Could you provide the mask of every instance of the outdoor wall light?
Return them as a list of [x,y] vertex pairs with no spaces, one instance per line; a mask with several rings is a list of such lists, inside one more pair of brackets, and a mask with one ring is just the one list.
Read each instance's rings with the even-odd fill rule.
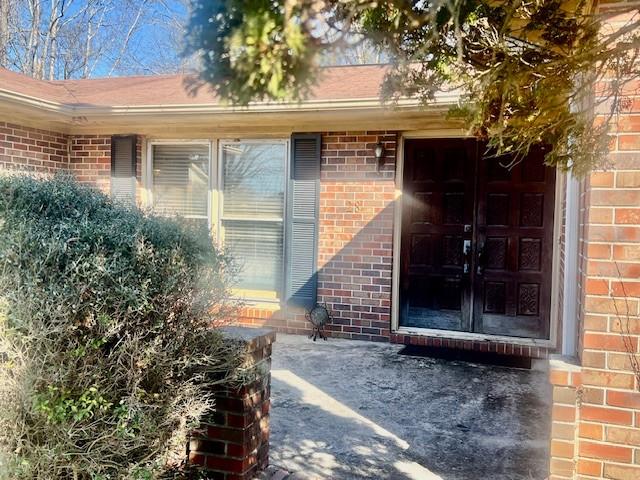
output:
[[382,142],[378,142],[375,146],[374,151],[375,157],[377,161],[377,169],[379,172],[384,163],[384,155],[385,151],[384,146]]

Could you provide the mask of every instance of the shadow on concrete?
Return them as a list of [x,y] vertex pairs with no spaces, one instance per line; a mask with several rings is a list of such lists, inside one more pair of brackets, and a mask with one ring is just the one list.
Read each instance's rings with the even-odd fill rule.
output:
[[430,358],[398,356],[399,345],[366,343],[335,339],[315,343],[304,337],[280,335],[274,347],[272,378],[271,463],[301,474],[310,479],[344,479],[453,480],[490,478],[494,480],[541,480],[547,477],[550,407],[550,391],[545,373]]

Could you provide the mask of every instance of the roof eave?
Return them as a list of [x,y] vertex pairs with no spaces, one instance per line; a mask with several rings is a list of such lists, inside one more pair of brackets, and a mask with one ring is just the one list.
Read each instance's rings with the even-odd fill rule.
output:
[[150,116],[158,114],[187,115],[196,115],[256,113],[279,113],[325,111],[358,110],[368,109],[373,110],[404,109],[426,108],[431,111],[435,111],[448,108],[457,102],[458,97],[454,95],[441,96],[427,106],[422,105],[417,99],[403,98],[390,104],[385,104],[378,98],[313,100],[293,103],[253,103],[243,107],[217,104],[135,105],[119,105],[109,106],[74,104],[67,104],[30,96],[8,90],[0,89],[0,102],[5,102],[48,114],[58,116],[59,120],[74,123],[80,118],[85,121],[95,118],[137,116]]

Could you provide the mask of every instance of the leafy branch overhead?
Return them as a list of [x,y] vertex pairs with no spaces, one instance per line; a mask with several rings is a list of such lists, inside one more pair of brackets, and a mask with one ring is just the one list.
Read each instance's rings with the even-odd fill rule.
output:
[[[640,46],[640,13],[637,6],[594,15],[590,1],[573,3],[556,0],[437,0],[432,2],[395,0],[384,2],[357,0],[222,0],[216,1],[194,0],[185,52],[200,55],[203,81],[214,85],[224,99],[242,105],[254,100],[298,100],[304,98],[315,83],[323,57],[365,42],[384,52],[391,62],[381,94],[391,104],[405,96],[417,97],[427,106],[439,92],[457,90],[461,99],[450,115],[466,122],[472,133],[487,140],[496,153],[509,153],[515,162],[535,144],[549,144],[546,163],[581,174],[602,161],[607,151],[611,130],[617,116],[628,108],[621,97],[640,76],[637,59]],[[594,124],[594,114],[601,116]]]

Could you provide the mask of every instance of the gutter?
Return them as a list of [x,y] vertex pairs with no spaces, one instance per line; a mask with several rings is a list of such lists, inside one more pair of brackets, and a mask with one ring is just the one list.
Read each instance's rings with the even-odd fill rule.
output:
[[438,97],[434,103],[424,108],[417,99],[403,98],[390,105],[382,104],[379,98],[343,99],[308,101],[296,103],[252,103],[245,107],[237,107],[219,104],[131,105],[100,106],[80,104],[70,104],[53,101],[22,94],[8,90],[0,89],[0,103],[5,102],[15,104],[35,110],[47,112],[59,116],[63,121],[75,124],[79,116],[84,122],[92,117],[117,117],[133,115],[148,115],[165,114],[194,115],[260,113],[328,112],[335,111],[364,110],[404,110],[411,109],[418,110],[426,108],[432,111],[445,110],[456,103],[459,97],[454,92]]

